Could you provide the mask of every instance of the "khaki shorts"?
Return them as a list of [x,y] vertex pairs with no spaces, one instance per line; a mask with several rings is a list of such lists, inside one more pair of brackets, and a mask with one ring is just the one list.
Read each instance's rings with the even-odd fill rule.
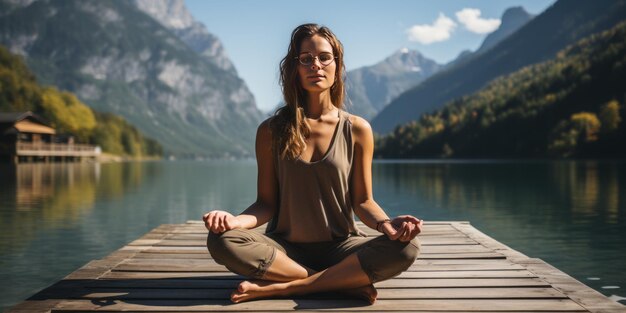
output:
[[209,233],[207,240],[207,246],[210,253],[216,262],[225,266],[234,273],[251,278],[261,279],[274,260],[278,249],[283,252],[292,259],[300,264],[315,270],[320,271],[340,262],[350,254],[357,253],[362,269],[368,276],[373,283],[391,278],[406,270],[415,260],[419,253],[419,242],[416,238],[409,242],[391,241],[386,235],[370,238],[355,236],[328,242],[302,243],[292,243],[274,235],[263,234],[259,232],[245,229],[235,229],[219,234]]

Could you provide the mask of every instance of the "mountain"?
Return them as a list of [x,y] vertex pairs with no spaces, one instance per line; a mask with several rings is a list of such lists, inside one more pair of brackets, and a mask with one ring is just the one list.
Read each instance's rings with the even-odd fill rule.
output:
[[462,51],[455,59],[444,66],[444,70],[450,68],[457,64],[463,62],[471,57],[488,50],[495,45],[509,36],[528,22],[535,16],[530,14],[522,7],[513,7],[506,9],[501,18],[501,25],[494,31],[485,37],[481,45],[476,51],[466,50]]
[[227,157],[252,155],[255,131],[262,117],[248,88],[239,77],[224,53],[218,40],[191,17],[180,1],[154,1],[155,7],[148,10],[146,2],[129,0],[111,1],[56,1],[0,0],[0,44],[7,46],[12,52],[22,55],[41,83],[73,92],[84,102],[98,111],[115,113],[123,116],[147,135],[158,140],[168,154],[183,156]]
[[[65,92],[61,92],[52,87],[41,86],[20,57],[11,53],[0,45],[0,112],[5,112],[8,116],[31,111],[46,119],[57,132],[57,134],[62,136],[70,134],[80,143],[88,143],[100,146],[104,152],[121,156],[123,155],[136,157],[157,156],[162,155],[162,147],[153,140],[145,137],[136,129],[121,117],[111,114],[95,112],[86,105],[78,100],[75,95]],[[0,144],[0,150],[8,148]]]
[[468,49],[461,51],[457,57],[451,61],[445,64],[443,67],[444,70],[453,67],[453,66],[462,62],[469,59],[470,57],[474,56],[474,52]]
[[490,49],[509,36],[531,20],[533,19],[534,15],[530,14],[522,7],[513,7],[506,9],[501,18],[501,24],[497,30],[487,35],[482,44],[476,53],[480,53]]
[[222,44],[218,38],[209,32],[203,24],[194,20],[193,16],[187,9],[183,0],[133,0],[136,7],[153,18],[176,35],[180,39],[196,52],[204,56],[207,61],[211,62],[222,69],[236,75],[236,70],[225,52]]
[[416,85],[439,70],[441,66],[434,61],[426,58],[417,51],[411,50],[405,48],[398,51],[377,64],[352,70],[347,73],[346,88],[349,102],[347,109],[353,113],[368,119],[373,117],[381,110],[392,100],[403,92]]
[[420,120],[397,128],[393,133],[379,140],[377,157],[408,158],[424,157],[485,158],[529,158],[563,157],[624,158],[626,154],[626,132],[624,103],[626,94],[626,20],[609,30],[586,37],[562,50],[551,60],[525,67],[511,74],[494,80],[478,92],[452,101],[439,110],[422,116]]
[[626,17],[626,0],[613,1],[609,0],[588,1],[582,0],[560,0],[505,39],[490,49],[433,76],[396,98],[372,120],[372,126],[376,132],[383,134],[390,132],[395,126],[419,119],[422,114],[439,108],[447,102],[479,90],[492,80],[502,75],[509,74],[525,66],[547,60],[554,57],[556,52],[586,36],[610,28]]

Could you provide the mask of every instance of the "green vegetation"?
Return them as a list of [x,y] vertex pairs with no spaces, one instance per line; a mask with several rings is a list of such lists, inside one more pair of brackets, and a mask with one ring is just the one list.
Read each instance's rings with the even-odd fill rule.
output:
[[485,157],[626,157],[626,147],[622,144],[626,138],[626,127],[621,123],[624,118],[624,107],[620,101],[626,94],[626,21],[609,30],[587,37],[559,52],[555,59],[525,67],[507,76],[499,77],[478,92],[449,102],[441,109],[429,114],[423,114],[419,120],[397,127],[393,133],[385,137],[377,138],[377,157],[394,158],[433,157],[462,157],[466,158]]
[[80,101],[74,94],[58,90],[52,87],[43,87],[38,84],[34,76],[28,69],[20,57],[13,55],[5,48],[0,46],[0,111],[7,112],[17,112],[32,111],[47,119],[54,128],[60,133],[68,133],[74,135],[78,142],[88,143],[101,146],[104,152],[120,155],[137,157],[162,155],[162,148],[157,142],[142,136],[136,128],[129,124],[122,118],[116,115],[96,112]]
[[478,92],[498,77],[511,74],[533,64],[542,63],[554,58],[556,53],[584,38],[609,29],[626,19],[626,0],[601,0],[587,1],[559,0],[518,30],[492,48],[480,53],[475,54],[436,74],[399,96],[383,109],[371,122],[373,129],[381,135],[387,135],[396,127],[421,118],[422,114],[442,109],[444,105],[456,99]]
[[96,125],[96,119],[93,111],[87,106],[79,101],[76,96],[68,92],[60,92],[52,87],[45,87],[41,93],[41,105],[42,115],[52,122],[56,128],[75,135],[79,141],[86,142]]
[[95,111],[113,113],[123,117],[144,134],[157,139],[167,153],[182,158],[208,157],[213,158],[253,156],[255,130],[263,118],[247,88],[236,72],[221,69],[212,61],[192,49],[171,31],[137,8],[132,1],[36,1],[26,6],[11,6],[12,1],[0,0],[6,9],[0,15],[0,44],[24,49],[26,64],[41,84],[72,92],[80,97]]
[[161,146],[155,140],[146,140],[136,128],[126,122],[122,117],[108,113],[95,113],[98,123],[92,133],[92,139],[100,145],[103,150],[115,154],[122,155],[126,154],[135,156],[158,155],[162,154]]

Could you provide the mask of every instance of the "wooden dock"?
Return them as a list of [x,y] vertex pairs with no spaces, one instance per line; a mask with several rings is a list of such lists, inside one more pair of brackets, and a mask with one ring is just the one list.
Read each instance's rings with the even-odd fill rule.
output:
[[[227,271],[225,267],[214,262],[205,247],[207,231],[199,221],[179,225],[162,225],[101,260],[94,260],[50,287],[12,308],[9,312],[141,311],[158,312],[192,311],[231,312],[251,311],[260,312],[292,311],[371,312],[626,312],[626,307],[611,300],[541,260],[528,257],[483,234],[466,222],[427,222],[420,237],[422,245],[421,254],[409,270],[393,279],[375,284],[380,294],[377,302],[370,306],[361,300],[351,299],[332,293],[293,298],[262,300],[233,304],[227,298],[242,278]],[[369,236],[379,235],[375,231],[367,229]]]

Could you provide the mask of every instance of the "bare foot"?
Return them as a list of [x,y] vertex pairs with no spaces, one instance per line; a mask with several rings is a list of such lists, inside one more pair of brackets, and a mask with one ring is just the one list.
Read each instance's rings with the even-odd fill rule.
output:
[[362,299],[368,301],[371,305],[372,303],[373,305],[377,298],[377,292],[376,288],[372,285],[370,283],[370,285],[357,288],[349,289],[342,291],[342,293]]
[[[251,280],[249,281],[242,281],[238,286],[236,290],[231,293],[231,301],[234,303],[238,303],[255,299],[268,298],[282,295],[288,283],[259,280]],[[377,295],[377,291],[373,285],[365,286],[341,291],[342,293],[362,299],[372,304],[376,301]]]
[[239,285],[236,290],[231,293],[231,302],[237,303],[254,299],[263,298],[267,298],[279,295],[284,288],[284,283],[260,280],[253,280],[249,281],[242,281]]

